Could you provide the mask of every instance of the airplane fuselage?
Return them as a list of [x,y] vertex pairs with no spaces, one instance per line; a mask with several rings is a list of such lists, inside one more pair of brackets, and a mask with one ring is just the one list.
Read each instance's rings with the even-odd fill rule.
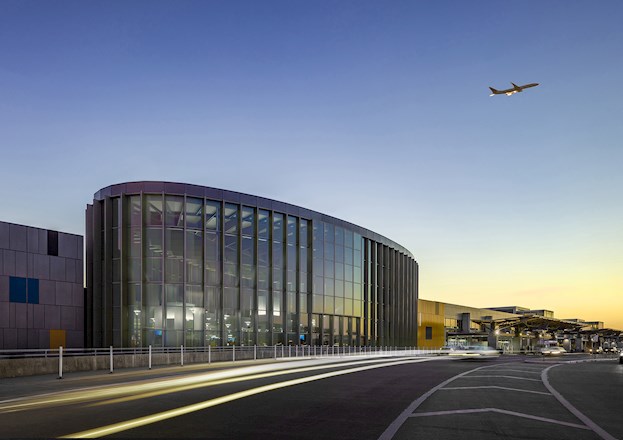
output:
[[489,87],[492,93],[490,96],[492,96],[500,94],[504,94],[508,96],[521,92],[525,89],[527,88],[534,87],[539,85],[539,83],[532,83],[519,86],[513,83],[512,82],[513,88],[502,90],[498,90],[491,87]]

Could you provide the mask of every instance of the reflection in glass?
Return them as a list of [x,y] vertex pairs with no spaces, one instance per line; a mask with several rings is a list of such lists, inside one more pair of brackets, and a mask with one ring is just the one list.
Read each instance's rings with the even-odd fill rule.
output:
[[165,200],[166,202],[165,225],[169,227],[177,227],[182,228],[184,225],[183,209],[184,205],[184,198],[180,196],[166,196]]

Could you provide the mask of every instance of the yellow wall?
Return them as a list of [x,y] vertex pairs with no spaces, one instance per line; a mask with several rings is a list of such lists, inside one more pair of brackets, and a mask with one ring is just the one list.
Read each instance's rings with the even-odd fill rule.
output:
[[63,348],[67,348],[66,343],[66,330],[50,330],[50,349],[58,349],[61,345]]
[[[445,310],[445,304],[439,302],[423,300],[418,300],[418,347],[427,348],[439,348],[445,345],[445,328],[444,324]],[[426,327],[432,327],[432,339],[426,340]]]

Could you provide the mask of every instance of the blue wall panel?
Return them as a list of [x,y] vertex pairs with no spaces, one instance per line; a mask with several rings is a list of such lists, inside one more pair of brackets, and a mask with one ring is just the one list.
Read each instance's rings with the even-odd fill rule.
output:
[[11,302],[25,303],[27,302],[26,291],[26,278],[16,277],[10,277],[9,294],[9,298]]

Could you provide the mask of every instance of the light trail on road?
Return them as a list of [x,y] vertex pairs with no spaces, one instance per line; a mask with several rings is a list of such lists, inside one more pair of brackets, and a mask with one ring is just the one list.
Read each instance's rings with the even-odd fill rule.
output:
[[249,389],[190,405],[134,419],[59,437],[60,438],[97,438],[155,423],[237,400],[263,393],[310,382],[369,370],[413,363],[430,361],[437,358],[411,359],[389,361],[342,370],[324,373],[312,376],[284,381]]

